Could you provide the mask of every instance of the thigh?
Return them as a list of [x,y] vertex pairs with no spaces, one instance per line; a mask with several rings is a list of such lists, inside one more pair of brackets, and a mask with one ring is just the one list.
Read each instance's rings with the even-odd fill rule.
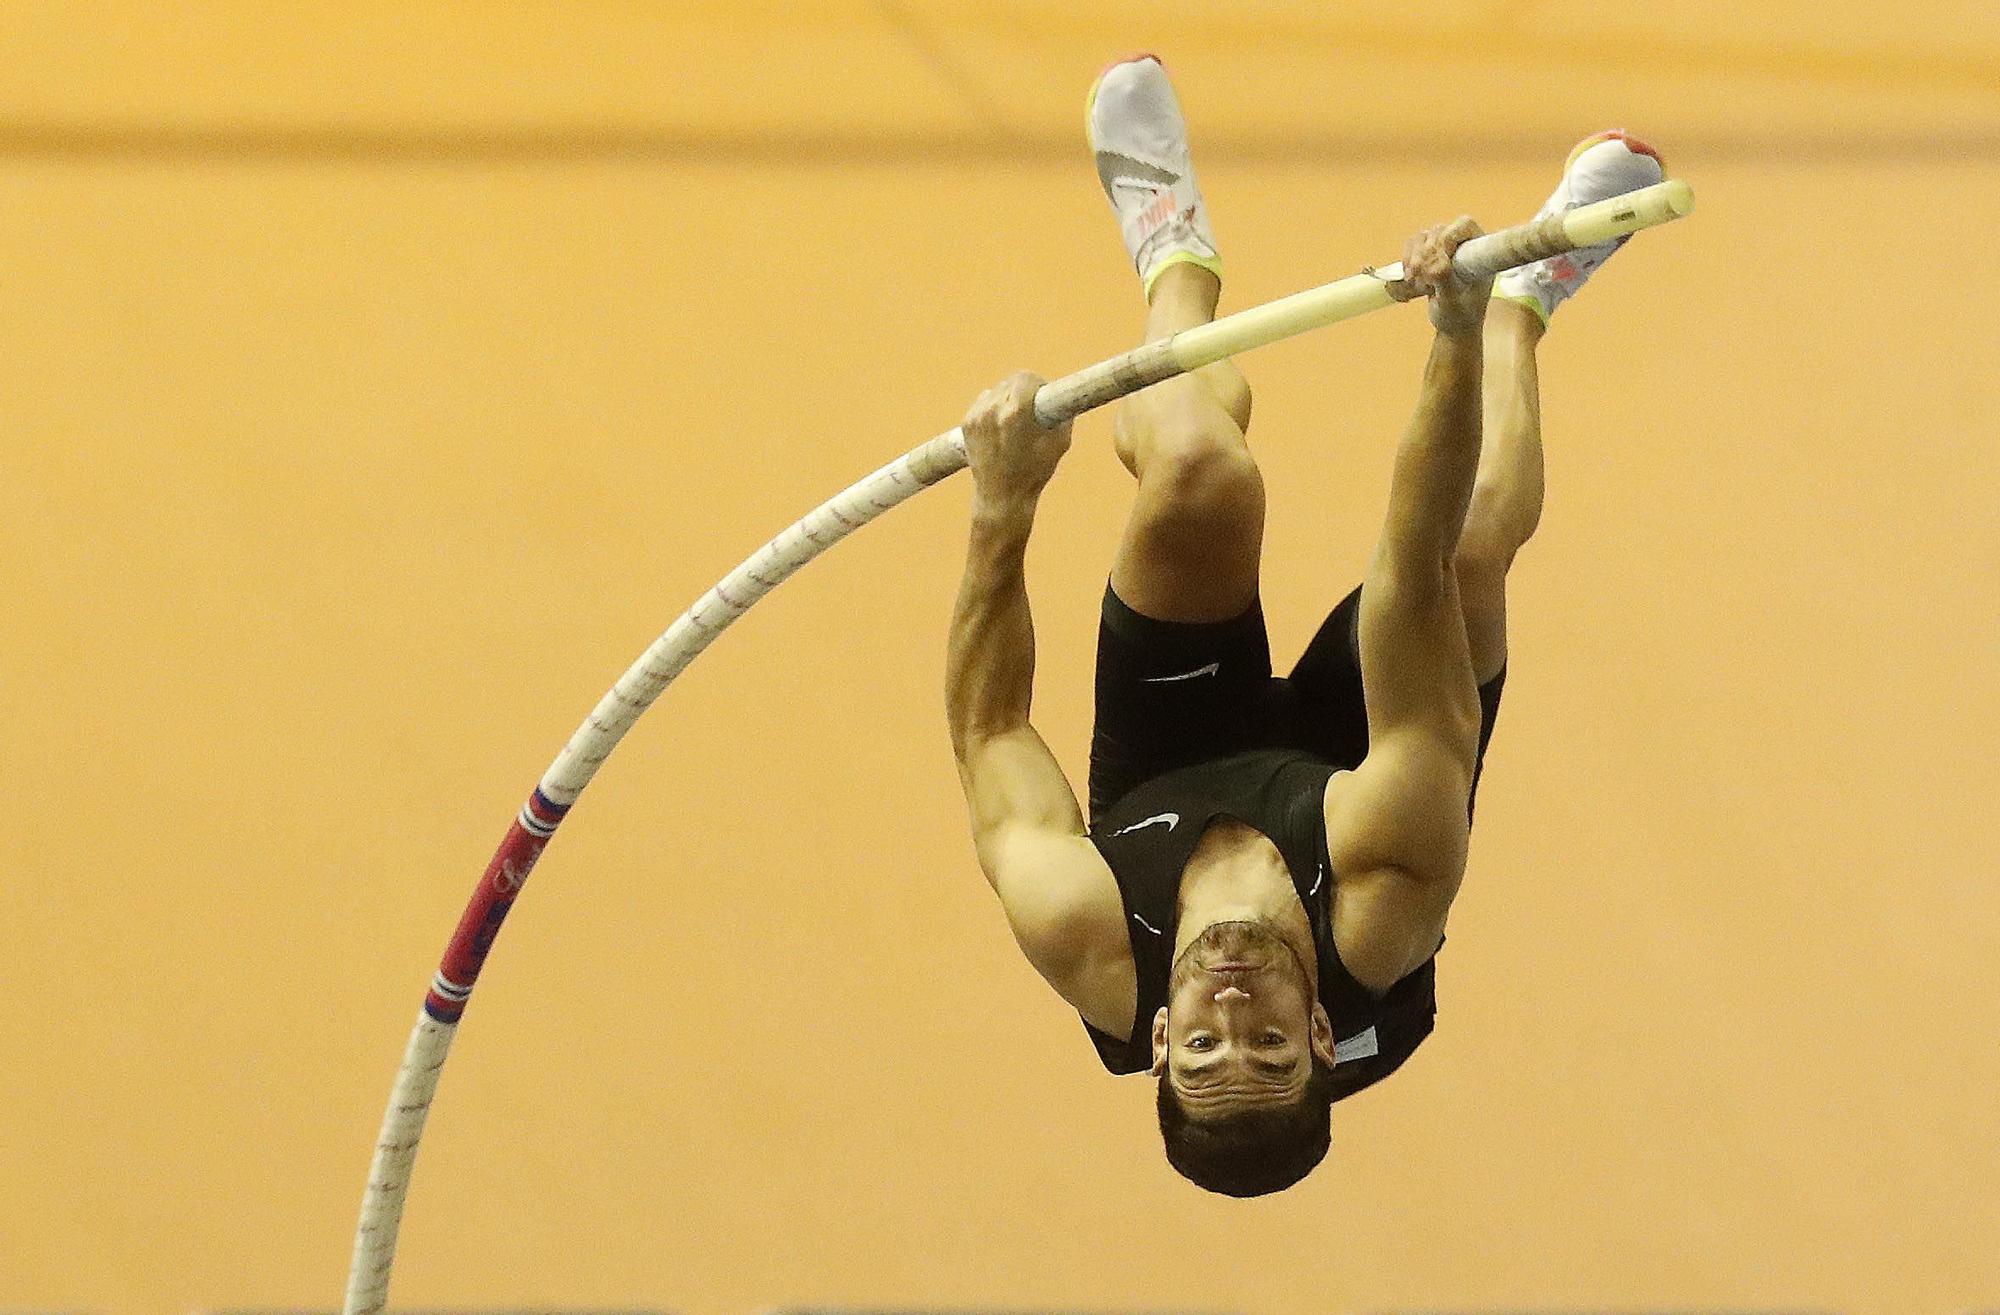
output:
[[1475,678],[1482,686],[1504,671],[1507,660],[1507,630],[1506,585],[1508,561],[1490,560],[1461,552],[1453,565]]
[[[1361,589],[1358,585],[1329,614],[1286,679],[1294,712],[1293,742],[1344,769],[1359,765],[1368,750],[1366,699],[1359,659],[1357,628]],[[1496,656],[1489,650],[1484,657],[1494,665],[1478,672],[1485,677],[1478,689],[1481,719],[1474,779],[1475,790],[1494,728],[1506,676],[1504,642]],[[1482,658],[1475,645],[1475,664]],[[1468,614],[1469,630],[1474,619]]]
[[1162,773],[1255,747],[1256,713],[1272,682],[1269,649],[1261,608],[1253,597],[1248,609],[1225,621],[1201,623],[1176,622],[1144,615],[1126,603],[1115,588],[1106,588],[1099,634],[1089,786],[1090,815],[1093,820],[1135,786]]
[[1135,501],[1112,567],[1111,582],[1119,598],[1141,615],[1166,621],[1205,623],[1226,621],[1244,613],[1257,599],[1265,502],[1262,476],[1239,435],[1232,445],[1221,441],[1156,438],[1147,445]]
[[1478,691],[1481,713],[1481,720],[1471,793],[1468,799],[1468,819],[1471,817],[1487,750],[1493,734],[1506,677],[1504,665],[1493,677],[1480,685]]
[[1368,748],[1366,706],[1356,639],[1361,589],[1357,585],[1326,617],[1287,678],[1297,711],[1296,735],[1301,747],[1340,767],[1350,769],[1359,765]]

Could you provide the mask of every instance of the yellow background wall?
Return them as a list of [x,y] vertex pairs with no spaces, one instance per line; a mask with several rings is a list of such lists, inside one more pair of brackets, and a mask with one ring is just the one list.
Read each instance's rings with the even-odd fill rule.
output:
[[[701,5],[9,6],[0,105],[0,755],[10,786],[0,881],[0,1304],[158,1315],[214,1306],[335,1304],[375,1125],[428,972],[511,811],[604,688],[679,609],[762,540],[854,477],[953,422],[976,390],[1016,366],[1063,373],[1129,344],[1140,306],[1077,130],[1083,89],[1111,53],[1151,45],[1175,63],[1238,308],[1396,255],[1412,229],[1467,208],[1492,226],[1530,214],[1576,136],[1614,122],[1645,132],[1700,193],[1694,219],[1641,239],[1559,319],[1543,353],[1550,491],[1545,527],[1514,575],[1512,673],[1442,980],[1439,1033],[1391,1084],[1338,1108],[1330,1167],[1275,1200],[1208,1199],[1164,1166],[1144,1082],[1113,1082],[1012,946],[964,841],[938,690],[967,489],[939,489],[841,547],[753,614],[672,689],[580,804],[513,919],[461,1033],[410,1200],[397,1304],[657,1304],[708,1315],[797,1300],[1321,1312],[1463,1307],[1793,1306],[1886,1315],[2000,1305],[2000,903],[1990,851],[1997,713],[1999,24],[1977,3],[1848,4],[1493,7],[1433,0],[1378,19],[1268,2],[1203,16],[1126,4]],[[1248,357],[1271,500],[1266,595],[1281,663],[1362,569],[1424,346],[1413,309],[1353,323]],[[1037,720],[1081,781],[1096,601],[1127,493],[1098,416],[1047,499],[1030,566],[1042,648]]]

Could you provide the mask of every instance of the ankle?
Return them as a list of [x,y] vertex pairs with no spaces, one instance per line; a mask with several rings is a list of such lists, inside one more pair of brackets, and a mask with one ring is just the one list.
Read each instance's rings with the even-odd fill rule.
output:
[[1531,350],[1535,348],[1547,330],[1546,324],[1534,310],[1520,302],[1497,296],[1490,300],[1485,327],[1489,341],[1500,341],[1517,348]]
[[1159,271],[1146,297],[1155,317],[1164,316],[1178,320],[1185,319],[1188,324],[1203,323],[1213,319],[1219,300],[1221,284],[1218,276],[1203,265],[1187,260],[1177,260]]

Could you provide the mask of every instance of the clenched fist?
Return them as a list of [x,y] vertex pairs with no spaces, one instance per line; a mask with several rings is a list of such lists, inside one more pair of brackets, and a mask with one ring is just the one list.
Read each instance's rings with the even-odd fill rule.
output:
[[991,499],[1033,498],[1046,485],[1070,445],[1072,425],[1067,421],[1053,428],[1044,428],[1036,418],[1033,405],[1035,394],[1044,381],[1031,373],[1019,373],[983,392],[970,409],[962,425],[969,463],[978,492]]
[[1408,240],[1403,261],[1404,288],[1428,297],[1430,319],[1438,332],[1458,337],[1481,332],[1492,285],[1492,278],[1468,279],[1459,274],[1452,260],[1461,244],[1483,233],[1479,225],[1467,215],[1450,222],[1424,230]]

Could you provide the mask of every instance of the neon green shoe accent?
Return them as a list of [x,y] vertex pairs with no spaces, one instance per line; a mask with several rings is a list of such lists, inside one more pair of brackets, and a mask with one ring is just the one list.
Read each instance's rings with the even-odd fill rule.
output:
[[1545,329],[1549,327],[1551,320],[1551,312],[1544,308],[1540,298],[1532,294],[1524,293],[1503,293],[1496,288],[1491,295],[1494,299],[1504,300],[1527,307],[1532,310]]

